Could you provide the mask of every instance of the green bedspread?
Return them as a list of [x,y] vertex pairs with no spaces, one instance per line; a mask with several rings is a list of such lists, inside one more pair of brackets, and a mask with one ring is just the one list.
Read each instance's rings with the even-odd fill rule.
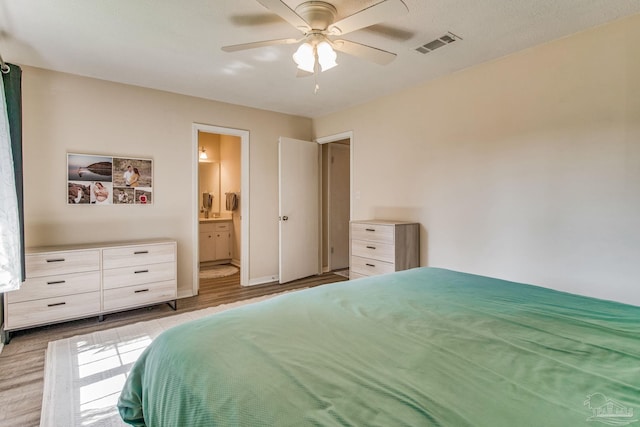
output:
[[598,300],[531,286],[433,268],[421,268],[398,273],[333,284],[288,294],[186,323],[163,333],[146,350],[131,370],[118,404],[123,420],[137,426],[480,426],[597,426],[634,424],[640,427],[640,307]]

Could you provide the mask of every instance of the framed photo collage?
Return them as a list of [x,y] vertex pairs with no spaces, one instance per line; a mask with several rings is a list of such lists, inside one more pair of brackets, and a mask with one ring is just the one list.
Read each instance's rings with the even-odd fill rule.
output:
[[143,204],[153,204],[153,163],[151,159],[143,159],[67,153],[67,182],[68,204],[73,205]]

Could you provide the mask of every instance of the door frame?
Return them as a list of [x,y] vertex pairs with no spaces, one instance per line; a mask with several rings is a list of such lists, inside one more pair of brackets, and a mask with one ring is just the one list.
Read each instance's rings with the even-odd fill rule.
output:
[[[323,211],[327,213],[326,229],[327,243],[326,253],[327,259],[327,271],[333,271],[337,269],[348,268],[349,264],[349,238],[348,234],[350,217],[350,211],[345,212],[336,199],[337,195],[341,194],[344,199],[345,195],[350,208],[350,193],[348,187],[344,189],[345,179],[336,180],[335,173],[336,169],[334,158],[346,155],[350,157],[350,148],[342,144],[334,143],[330,143],[327,147],[327,189],[326,199],[327,203],[326,207]],[[342,228],[340,233],[336,235],[336,228],[337,224],[343,225],[343,215],[347,215],[347,221],[344,231],[348,231],[345,237]],[[343,240],[338,239],[345,239],[345,244],[342,245]],[[346,171],[350,176],[350,169]],[[335,247],[340,250],[334,252]],[[342,215],[338,215],[338,209]],[[341,256],[337,258],[338,252]],[[346,260],[346,268],[344,265]]]
[[198,132],[200,131],[208,133],[240,137],[241,147],[241,204],[241,243],[240,266],[240,286],[249,286],[249,268],[250,264],[249,253],[250,236],[249,231],[249,212],[250,190],[249,182],[250,176],[249,164],[250,144],[250,131],[198,123],[192,123],[192,209],[191,213],[192,223],[192,245],[193,261],[192,265],[193,277],[193,284],[192,289],[193,295],[197,295],[199,288],[199,246],[198,242],[199,234],[199,207],[198,180],[198,159],[199,155]]
[[[325,144],[340,141],[347,139],[349,140],[349,198],[350,207],[349,214],[349,219],[353,221],[353,208],[354,202],[353,198],[354,166],[354,143],[353,130],[317,138],[314,140],[319,144]],[[324,207],[322,203],[322,197],[320,197],[320,208],[321,212],[320,229],[320,261],[322,261],[322,256],[331,246],[331,241],[329,233],[329,230],[323,230],[322,223],[322,216]],[[327,248],[322,247],[322,235],[326,232],[327,234]],[[331,261],[329,255],[328,260],[328,271],[331,271]],[[320,173],[322,174],[323,166],[321,163]],[[320,262],[320,267],[322,270],[322,262]],[[320,156],[321,160],[322,162],[322,156]]]

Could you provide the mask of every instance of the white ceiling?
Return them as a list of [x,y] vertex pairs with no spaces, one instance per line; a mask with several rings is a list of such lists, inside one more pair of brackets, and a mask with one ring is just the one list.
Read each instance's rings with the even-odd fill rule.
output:
[[[254,0],[3,0],[0,4],[0,53],[6,61],[48,69],[308,117],[322,116],[431,79],[629,15],[640,13],[640,0],[403,0],[410,11],[374,27],[350,33],[343,38],[397,53],[397,58],[390,65],[382,66],[338,53],[338,66],[318,76],[319,92],[314,94],[314,77],[296,78],[296,67],[291,57],[297,45],[284,45],[231,53],[220,51],[223,45],[301,36],[297,30]],[[449,31],[464,39],[425,55],[414,52],[416,47],[443,35]],[[328,0],[338,9],[338,19],[380,1]],[[285,0],[294,9],[302,0]]]

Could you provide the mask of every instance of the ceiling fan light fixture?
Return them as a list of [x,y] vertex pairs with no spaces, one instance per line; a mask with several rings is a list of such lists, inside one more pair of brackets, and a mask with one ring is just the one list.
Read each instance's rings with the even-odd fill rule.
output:
[[320,64],[322,71],[329,70],[337,65],[336,61],[337,55],[330,44],[326,41],[322,41],[317,45],[316,49],[318,57],[318,61]]
[[315,64],[315,58],[314,47],[308,43],[304,43],[299,46],[297,50],[293,55],[293,59],[297,65],[299,69],[312,73],[314,72]]
[[[397,55],[388,51],[347,40],[331,40],[332,36],[340,36],[381,23],[389,17],[404,14],[409,11],[403,0],[378,0],[374,5],[363,8],[356,12],[337,20],[338,14],[336,7],[327,1],[303,0],[293,9],[283,0],[256,0],[261,4],[302,32],[304,36],[305,43],[299,46],[293,58],[298,67],[298,76],[312,75],[320,71],[325,71],[337,66],[335,50],[382,65],[388,65]],[[249,43],[245,43],[221,47],[224,52],[231,52],[269,46],[296,44],[299,40],[291,38],[286,39],[268,40]]]

